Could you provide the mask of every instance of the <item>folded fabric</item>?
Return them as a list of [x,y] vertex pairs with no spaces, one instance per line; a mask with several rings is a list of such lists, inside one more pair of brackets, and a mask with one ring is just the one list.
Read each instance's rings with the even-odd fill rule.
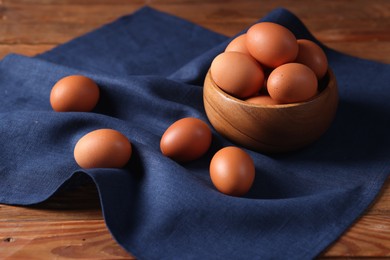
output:
[[[86,178],[93,180],[98,189],[107,227],[121,246],[140,259],[312,259],[345,231],[371,203],[390,173],[390,107],[389,98],[390,66],[345,55],[323,46],[339,85],[340,102],[336,117],[330,128],[317,142],[299,151],[273,156],[246,150],[254,160],[256,171],[255,183],[249,193],[243,197],[228,196],[216,191],[211,182],[208,169],[211,158],[218,149],[234,144],[213,131],[212,147],[201,159],[187,163],[178,163],[162,155],[159,148],[160,138],[168,126],[180,118],[192,116],[208,122],[203,106],[202,95],[203,80],[213,58],[224,49],[231,39],[170,15],[145,7],[133,14],[121,18],[94,31],[32,58],[11,54],[0,62],[0,91],[3,96],[0,105],[0,178],[0,203],[27,205],[44,201],[62,187],[76,184]],[[73,149],[79,137],[98,128],[111,128],[122,132],[133,144],[133,157],[124,169],[79,169],[73,157]],[[101,98],[93,112],[55,112],[50,108],[49,97],[51,88],[58,79],[70,74],[82,74],[95,80],[101,89]],[[285,9],[276,9],[261,20],[279,23],[290,29],[297,37],[315,40],[298,18]]]

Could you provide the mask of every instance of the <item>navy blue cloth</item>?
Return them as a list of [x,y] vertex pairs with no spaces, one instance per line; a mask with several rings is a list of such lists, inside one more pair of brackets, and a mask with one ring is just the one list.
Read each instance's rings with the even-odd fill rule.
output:
[[[211,182],[208,169],[211,158],[218,149],[233,144],[214,131],[212,146],[206,155],[196,161],[180,164],[162,155],[159,148],[160,138],[167,127],[178,119],[190,116],[199,118],[208,123],[202,103],[202,85],[205,74],[213,58],[222,51],[231,39],[170,15],[145,7],[132,14],[33,58],[10,54],[0,62],[0,92],[2,96],[0,106],[0,203],[27,205],[42,202],[64,186],[80,184],[84,178],[92,180],[97,186],[107,227],[120,245],[140,259],[309,259],[316,256],[343,233],[364,211],[374,199],[390,172],[390,87],[390,66],[345,55],[324,47],[339,84],[340,101],[335,120],[328,131],[316,142],[301,151],[272,156],[248,150],[255,163],[256,175],[253,187],[245,197],[231,197],[216,191]],[[73,149],[79,138],[88,132],[100,128],[113,128],[125,134],[133,144],[134,154],[124,169],[80,169],[73,159]],[[58,79],[71,74],[83,74],[95,80],[101,89],[101,98],[96,108],[90,113],[73,112],[59,113],[52,111],[49,101],[50,89]],[[299,19],[285,9],[276,9],[261,20],[276,22],[288,27],[300,38],[314,39]]]

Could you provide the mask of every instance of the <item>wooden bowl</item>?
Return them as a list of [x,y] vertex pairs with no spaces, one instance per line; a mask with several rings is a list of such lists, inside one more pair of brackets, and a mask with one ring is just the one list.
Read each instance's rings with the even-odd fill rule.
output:
[[263,105],[253,104],[236,98],[226,93],[218,87],[212,78],[209,70],[204,82],[203,100],[206,113],[210,122],[216,130],[218,132],[232,141],[247,148],[258,151],[268,153],[274,153],[291,151],[299,149],[311,143],[319,138],[327,129],[330,125],[335,115],[337,109],[338,99],[337,83],[333,72],[329,69],[324,79],[322,79],[319,88],[319,93],[312,99],[308,101],[290,104],[270,105]]

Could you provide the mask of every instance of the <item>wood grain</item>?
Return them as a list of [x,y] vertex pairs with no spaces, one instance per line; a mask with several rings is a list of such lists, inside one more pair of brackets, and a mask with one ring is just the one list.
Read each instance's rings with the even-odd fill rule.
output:
[[0,259],[67,259],[71,258],[80,259],[134,259],[134,257],[120,247],[113,239],[107,228],[103,219],[97,192],[96,188],[93,183],[87,183],[82,186],[76,187],[69,190],[59,192],[43,203],[27,207],[12,206],[0,205]]
[[[8,233],[9,237],[3,237],[0,243],[0,254],[2,258],[13,259],[46,259],[75,258],[114,259],[133,258],[122,249],[118,244],[114,243],[112,237],[107,231],[104,221],[100,220],[89,220],[88,225],[83,221],[28,221],[21,225],[17,222],[0,222],[0,229],[4,232]],[[31,253],[36,252],[36,254]]]
[[[234,35],[250,25],[276,7],[284,7],[295,13],[306,25],[313,35],[328,46],[342,52],[363,58],[390,63],[390,0],[352,0],[303,0],[299,1],[281,0],[247,0],[241,1],[225,0],[109,0],[0,0],[0,58],[12,52],[30,56],[43,52],[114,20],[123,15],[129,14],[146,5],[191,21],[211,30],[230,36]],[[115,242],[104,224],[96,190],[91,184],[67,192],[60,192],[46,202],[30,207],[20,207],[0,205],[0,259],[134,259]],[[390,258],[390,178],[375,203],[341,237],[317,258],[321,259],[370,258],[380,259]]]

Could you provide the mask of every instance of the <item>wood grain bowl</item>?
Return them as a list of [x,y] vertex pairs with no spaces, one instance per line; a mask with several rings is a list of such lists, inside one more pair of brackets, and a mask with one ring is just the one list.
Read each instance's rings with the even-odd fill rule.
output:
[[319,85],[319,93],[313,98],[308,101],[290,104],[264,105],[253,104],[236,98],[228,94],[218,87],[212,78],[210,71],[206,75],[204,83],[203,98],[205,110],[208,118],[210,122],[217,132],[234,142],[247,148],[257,151],[267,153],[276,153],[294,151],[310,144],[320,138],[328,128],[332,122],[336,112],[338,103],[338,89],[335,77],[331,69],[329,69],[326,76],[321,81]]

